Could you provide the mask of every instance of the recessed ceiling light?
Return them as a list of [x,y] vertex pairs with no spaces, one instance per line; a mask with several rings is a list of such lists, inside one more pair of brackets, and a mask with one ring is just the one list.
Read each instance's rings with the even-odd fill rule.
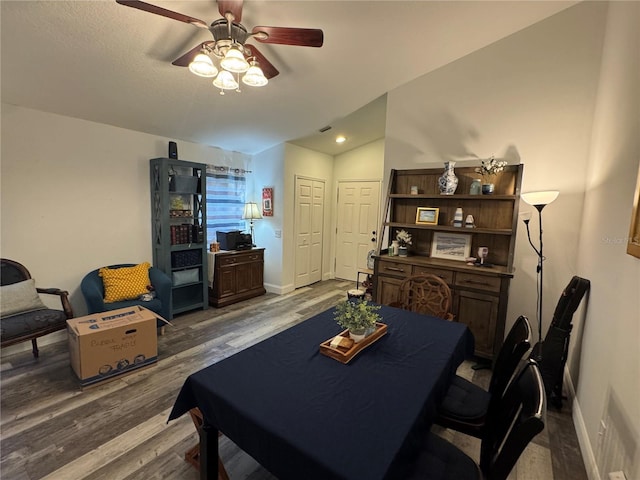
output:
[[340,135],[336,137],[336,143],[344,143],[346,141],[346,137],[342,136],[344,135]]

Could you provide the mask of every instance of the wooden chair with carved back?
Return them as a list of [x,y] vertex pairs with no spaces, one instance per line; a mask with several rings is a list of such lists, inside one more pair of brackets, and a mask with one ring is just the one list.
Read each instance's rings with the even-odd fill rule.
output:
[[423,314],[439,317],[451,321],[455,318],[451,312],[452,302],[452,296],[450,288],[442,278],[432,274],[417,274],[407,278],[400,284],[397,300],[390,305],[399,308]]

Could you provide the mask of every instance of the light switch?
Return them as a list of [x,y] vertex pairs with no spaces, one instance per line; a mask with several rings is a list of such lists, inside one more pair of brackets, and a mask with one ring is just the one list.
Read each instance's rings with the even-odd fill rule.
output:
[[282,231],[280,230],[275,230],[275,238],[281,238],[282,234]]

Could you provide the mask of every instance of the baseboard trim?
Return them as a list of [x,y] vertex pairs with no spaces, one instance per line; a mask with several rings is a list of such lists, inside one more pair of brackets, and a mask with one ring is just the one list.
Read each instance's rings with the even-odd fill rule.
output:
[[267,291],[267,292],[274,293],[279,295],[283,295],[291,292],[295,290],[295,289],[292,285],[282,286],[270,284],[265,283],[264,286]]
[[564,376],[564,384],[567,390],[568,399],[572,402],[572,417],[583,460],[587,474],[588,480],[601,480],[593,450],[589,440],[585,423],[581,411],[580,405],[575,393],[575,389],[568,371],[565,365]]

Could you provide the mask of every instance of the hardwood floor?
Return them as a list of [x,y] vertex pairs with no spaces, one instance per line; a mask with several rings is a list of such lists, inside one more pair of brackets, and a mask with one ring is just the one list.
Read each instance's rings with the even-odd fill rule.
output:
[[[188,375],[289,327],[333,305],[344,298],[353,282],[327,281],[281,296],[270,294],[223,308],[194,312],[177,317],[165,335],[159,338],[159,361],[157,365],[98,387],[81,391],[70,367],[66,341],[41,347],[39,360],[33,359],[29,351],[2,356],[0,431],[0,478],[9,480],[64,479],[104,480],[199,479],[197,471],[184,460],[184,453],[198,441],[190,418],[186,416],[167,424],[167,417],[179,390]],[[587,478],[578,447],[569,408],[566,404],[561,413],[549,408],[548,427],[529,446],[509,480],[581,480]],[[221,455],[231,479],[266,480],[276,479],[224,436],[221,442]],[[436,431],[452,441],[476,458],[479,451],[479,441],[463,435],[433,427]],[[488,370],[472,371],[470,362],[464,362],[458,373],[486,387],[490,374]]]

